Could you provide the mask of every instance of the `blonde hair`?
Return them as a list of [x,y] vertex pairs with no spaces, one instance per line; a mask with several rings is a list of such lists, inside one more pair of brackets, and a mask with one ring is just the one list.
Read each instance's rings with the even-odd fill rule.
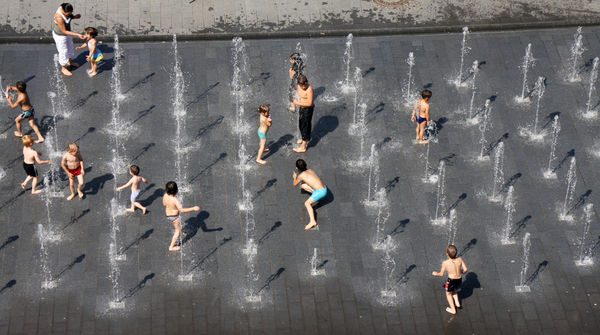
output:
[[73,142],[68,145],[68,152],[72,154],[73,154],[78,151],[79,148],[77,144]]
[[26,135],[22,136],[22,142],[25,147],[30,147],[32,146],[34,142],[33,140],[33,136],[29,135]]

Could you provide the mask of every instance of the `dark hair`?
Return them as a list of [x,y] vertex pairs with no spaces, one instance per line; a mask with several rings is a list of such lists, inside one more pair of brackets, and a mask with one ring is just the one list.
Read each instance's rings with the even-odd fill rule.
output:
[[175,196],[178,192],[178,188],[177,184],[173,181],[170,181],[166,183],[165,190],[168,195]]
[[296,76],[301,75],[304,68],[303,59],[302,61],[301,55],[297,52],[296,52],[289,56],[291,57],[289,58],[293,60],[292,69],[295,73],[296,71]]
[[17,88],[19,92],[25,93],[26,92],[26,88],[27,86],[25,82],[21,81],[17,81],[16,84],[16,88]]
[[306,77],[307,76],[301,75],[299,75],[297,80],[297,84],[300,85],[308,85],[308,81]]
[[457,256],[457,248],[453,245],[448,245],[446,250],[447,254],[451,259],[455,259]]
[[131,172],[131,173],[136,176],[139,174],[140,169],[137,165],[133,165],[129,168]]
[[96,28],[92,27],[89,27],[85,28],[85,33],[86,33],[93,37],[97,37],[98,33],[98,30]]
[[260,113],[266,113],[270,111],[269,106],[268,106],[264,104],[262,104],[258,109],[257,111]]
[[60,5],[62,9],[66,12],[73,12],[73,6],[69,3],[63,3]]
[[429,90],[423,90],[421,94],[423,99],[430,98],[432,97],[432,92]]
[[307,170],[307,166],[306,162],[302,159],[298,159],[296,162],[296,166],[299,171],[302,172],[306,170]]

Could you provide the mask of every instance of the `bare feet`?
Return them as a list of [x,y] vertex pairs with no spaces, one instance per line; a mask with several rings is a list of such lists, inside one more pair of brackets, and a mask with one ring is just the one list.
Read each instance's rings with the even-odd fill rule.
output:
[[68,197],[67,198],[68,201],[72,200],[75,196],[75,194],[73,193]]
[[82,191],[78,191],[79,198],[82,199],[84,197],[84,193]]
[[297,142],[297,144],[301,144],[302,143],[302,139],[298,139]]
[[126,212],[133,212],[136,210],[134,209],[126,209]]
[[267,163],[266,161],[261,159],[257,159],[256,162],[263,165]]
[[456,313],[456,310],[453,311],[450,307],[447,307],[446,310],[447,312],[453,315],[457,314]]
[[306,149],[302,147],[297,147],[299,148],[295,148],[292,150],[299,153],[303,153],[306,152]]
[[264,148],[263,152],[268,152],[271,150],[268,148]]
[[21,132],[17,131],[14,131],[14,135],[17,137],[21,137],[23,136]]
[[66,76],[72,76],[72,72],[67,69],[66,67],[62,67],[62,73]]
[[173,247],[169,247],[169,251],[178,251],[182,248],[179,246],[175,246]]
[[26,185],[27,184],[23,183],[22,182],[21,187],[24,191],[26,189]]
[[33,191],[33,189],[31,193],[34,194],[39,194],[43,192],[41,190],[37,190]]
[[88,70],[88,75],[90,78],[96,76],[97,74],[97,72],[89,72]]
[[425,144],[429,143],[429,140],[421,140],[417,143],[421,144]]
[[34,142],[37,143],[41,143],[45,141],[45,139],[43,138],[39,138],[39,139]]
[[295,107],[290,106],[289,109],[289,111],[294,112],[295,112]]
[[145,208],[142,208],[143,215],[144,214],[146,214],[147,208],[143,207]]
[[318,225],[317,224],[316,222],[310,222],[310,223],[306,225],[304,229],[306,230],[310,230]]

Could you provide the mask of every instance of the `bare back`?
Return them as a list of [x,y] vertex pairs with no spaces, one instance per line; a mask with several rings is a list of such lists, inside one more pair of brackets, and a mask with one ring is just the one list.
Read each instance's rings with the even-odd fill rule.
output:
[[39,157],[37,160],[36,158],[38,157],[38,153],[33,149],[30,147],[23,147],[23,152],[24,162],[27,164],[33,164],[36,162],[34,161],[39,161]]
[[457,257],[457,258],[444,261],[446,269],[448,272],[448,278],[454,279],[458,279],[461,278],[464,268],[466,271],[466,266],[463,261],[461,257]]
[[181,210],[182,210],[182,206],[179,200],[174,196],[167,194],[166,193],[163,197],[163,204],[165,207],[165,212],[166,216],[175,216],[179,215]]
[[32,109],[33,107],[30,102],[30,100],[27,93],[18,92],[18,101],[17,101],[20,105],[22,110],[25,111]]
[[141,181],[143,180],[143,177],[139,176],[133,176],[131,179],[131,184],[132,192],[139,190],[140,188],[139,186]]
[[312,106],[314,105],[313,98],[314,97],[313,90],[312,86],[308,86],[306,89],[302,89],[301,85],[298,85],[297,92],[301,105],[306,106]]
[[428,113],[429,113],[429,105],[424,99],[420,99],[418,103],[416,105],[413,112],[418,113],[419,116],[423,118],[426,118]]
[[313,170],[309,169],[308,169],[299,174],[299,178],[314,190],[317,190],[325,188],[325,186],[321,180],[318,176]]

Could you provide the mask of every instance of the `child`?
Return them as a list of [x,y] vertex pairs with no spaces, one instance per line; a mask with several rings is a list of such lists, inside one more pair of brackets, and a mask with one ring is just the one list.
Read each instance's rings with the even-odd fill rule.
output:
[[305,191],[312,195],[306,200],[304,204],[309,216],[309,223],[305,226],[305,230],[309,230],[317,226],[317,222],[315,218],[314,210],[312,206],[326,196],[328,191],[326,186],[319,177],[312,169],[308,169],[306,162],[302,159],[298,159],[296,162],[296,168],[299,173],[293,171],[293,185],[294,187],[300,184],[300,187]]
[[84,163],[77,144],[75,143],[70,143],[68,146],[68,151],[63,155],[61,165],[63,169],[67,174],[69,178],[71,194],[66,200],[72,200],[75,196],[75,176],[78,180],[78,186],[77,190],[79,198],[83,198],[84,194],[82,191],[83,183],[84,185],[83,177],[85,174],[84,167]]
[[413,110],[411,121],[413,122],[417,121],[416,134],[416,140],[421,144],[425,144],[429,142],[424,140],[423,139],[425,127],[429,125],[430,123],[429,106],[428,102],[432,96],[432,92],[429,90],[423,90],[422,93],[422,99],[419,100]]
[[138,176],[140,170],[137,165],[132,165],[129,169],[129,173],[133,176],[124,186],[117,187],[117,191],[120,191],[130,186],[131,186],[131,193],[130,198],[131,204],[131,208],[126,210],[129,212],[134,212],[136,207],[140,208],[145,215],[147,208],[141,205],[136,199],[140,192],[140,187],[139,189],[140,180],[147,184],[147,180],[144,177]]
[[83,49],[87,46],[89,50],[89,54],[86,58],[86,60],[90,61],[91,69],[87,70],[89,77],[94,77],[97,73],[97,62],[103,59],[103,55],[97,46],[97,42],[96,37],[98,33],[97,29],[92,27],[88,27],[84,29],[87,42],[76,48],[78,50]]
[[295,152],[302,153],[307,151],[307,145],[311,138],[311,124],[314,108],[314,94],[312,86],[311,87],[305,75],[299,75],[297,80],[298,88],[297,90],[298,98],[292,102],[293,104],[299,107],[299,129],[302,137],[297,143],[301,145],[293,149]]
[[289,71],[289,76],[291,81],[289,91],[289,97],[290,105],[289,110],[293,112],[295,111],[295,106],[293,102],[296,94],[297,79],[299,75],[303,75],[304,64],[300,54],[297,51],[290,56],[289,60],[291,64]]
[[448,302],[450,307],[446,308],[446,311],[451,314],[456,314],[456,310],[461,308],[457,293],[456,292],[460,286],[462,281],[461,275],[467,272],[467,267],[461,257],[457,257],[457,248],[453,245],[448,245],[446,251],[448,259],[442,263],[442,267],[440,272],[433,272],[432,275],[442,277],[447,270],[448,272],[448,278],[444,285]]
[[38,194],[42,192],[41,190],[36,190],[38,179],[38,174],[34,164],[37,162],[39,164],[51,164],[51,161],[42,161],[38,158],[40,154],[33,149],[33,137],[29,135],[22,136],[23,150],[23,156],[24,158],[23,167],[27,175],[26,179],[24,181],[21,185],[21,189],[25,190],[27,184],[32,178],[32,194]]
[[[37,125],[36,124],[34,116],[34,109],[31,104],[28,95],[26,91],[26,83],[22,81],[18,81],[15,87],[11,86],[7,87],[5,93],[6,98],[12,108],[19,106],[21,106],[22,113],[15,119],[17,129],[14,133],[15,136],[20,137],[22,136],[21,120],[27,119],[31,127],[34,131],[38,139],[34,142],[39,143],[44,142],[44,138],[41,134]],[[9,94],[10,90],[14,90],[18,92],[18,96],[17,100],[13,104],[12,98]]]
[[169,247],[169,251],[177,251],[181,249],[181,246],[175,246],[176,243],[181,233],[181,224],[180,213],[186,213],[194,211],[199,211],[201,207],[197,206],[187,208],[183,208],[181,202],[177,199],[176,195],[178,191],[177,185],[174,181],[170,181],[166,184],[165,191],[166,193],[163,197],[163,204],[165,207],[165,211],[167,219],[173,224],[175,231],[171,243]]
[[260,123],[258,131],[259,142],[259,146],[258,155],[256,161],[261,164],[267,164],[262,158],[263,152],[269,151],[269,149],[265,148],[266,142],[266,134],[269,128],[272,124],[272,120],[269,114],[269,107],[263,104],[257,109],[260,114]]

